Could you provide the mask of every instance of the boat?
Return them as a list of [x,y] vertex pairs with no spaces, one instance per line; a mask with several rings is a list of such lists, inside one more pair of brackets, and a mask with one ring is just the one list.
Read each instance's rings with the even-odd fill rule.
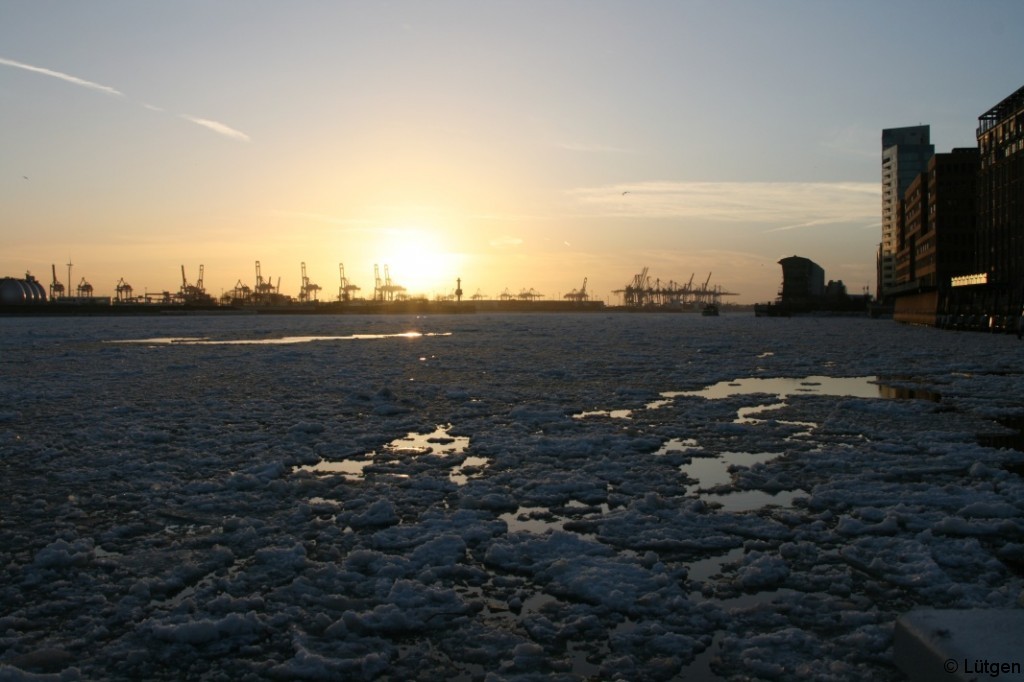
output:
[[704,316],[719,316],[719,310],[718,306],[712,303],[708,303],[703,307],[701,314]]

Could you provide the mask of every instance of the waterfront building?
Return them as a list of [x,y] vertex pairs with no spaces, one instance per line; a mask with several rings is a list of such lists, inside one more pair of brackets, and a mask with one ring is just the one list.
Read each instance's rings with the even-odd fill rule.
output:
[[780,259],[779,263],[782,267],[783,279],[780,301],[784,304],[793,305],[804,305],[823,296],[825,292],[825,277],[824,270],[816,263],[806,258],[795,256]]
[[969,274],[974,263],[976,181],[978,166],[978,150],[974,148],[958,148],[949,153],[936,154],[929,160],[926,171],[912,181],[904,195],[898,220],[896,266],[896,282],[889,292],[894,300],[894,316],[896,320],[936,325],[938,313],[948,308],[948,298],[953,278]]
[[907,189],[917,176],[925,170],[928,162],[934,153],[934,147],[930,142],[930,129],[928,124],[908,127],[884,129],[882,133],[882,232],[877,254],[877,299],[885,301],[896,282],[896,256],[898,248],[898,227],[900,216],[900,204]]
[[961,328],[1015,331],[1019,329],[1024,301],[1024,86],[979,116],[977,134],[979,159],[976,179],[975,228],[972,246],[973,257],[969,271],[953,276],[948,297],[941,301],[940,325]]

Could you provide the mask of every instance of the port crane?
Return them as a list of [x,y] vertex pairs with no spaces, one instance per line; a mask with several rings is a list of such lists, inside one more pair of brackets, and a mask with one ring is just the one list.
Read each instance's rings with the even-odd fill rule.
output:
[[318,284],[311,283],[307,275],[306,262],[301,262],[301,286],[299,296],[299,302],[305,302],[316,301],[317,293],[322,289]]
[[80,298],[91,298],[93,295],[93,286],[83,277],[77,287],[77,296]]
[[256,299],[262,302],[271,302],[278,291],[280,283],[280,278],[278,278],[278,285],[277,289],[272,282],[263,278],[261,270],[261,264],[258,260],[255,262],[256,276],[256,283],[253,294]]
[[583,302],[589,300],[589,295],[587,292],[587,284],[588,280],[585,276],[582,286],[579,290],[574,290],[564,295],[564,299],[575,302]]
[[[63,297],[65,291],[65,287],[58,279],[56,273],[55,264],[51,264],[52,270],[52,281],[50,285],[50,296],[51,300]],[[70,281],[70,273],[69,275],[69,283]]]
[[339,301],[348,301],[352,299],[354,291],[358,291],[360,288],[354,284],[350,283],[346,276],[344,264],[339,262],[340,284],[338,298]]
[[390,301],[394,300],[396,293],[400,294],[405,291],[405,287],[392,282],[388,265],[384,264],[384,276],[382,280],[379,268],[375,263],[374,268],[375,283],[374,296],[374,301]]
[[132,301],[133,288],[123,278],[120,278],[115,287],[116,295],[115,302],[122,303],[126,303]]
[[711,272],[701,285],[694,286],[695,272],[684,286],[671,280],[664,284],[657,278],[652,285],[646,265],[623,289],[616,290],[614,293],[623,295],[623,305],[630,307],[665,307],[676,308],[697,307],[711,303],[717,306],[722,296],[732,296],[737,294],[724,291],[718,285],[710,286]]
[[181,264],[181,269],[182,283],[179,295],[182,302],[189,303],[205,302],[208,298],[204,288],[204,266],[200,264],[198,278],[195,284],[189,284],[186,275],[185,266]]

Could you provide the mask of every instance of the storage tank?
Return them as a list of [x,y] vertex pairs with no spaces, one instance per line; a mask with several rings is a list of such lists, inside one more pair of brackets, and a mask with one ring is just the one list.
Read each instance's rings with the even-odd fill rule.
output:
[[26,274],[25,279],[19,279],[8,277],[0,278],[0,305],[41,303],[46,301],[46,292],[39,282],[30,274]]

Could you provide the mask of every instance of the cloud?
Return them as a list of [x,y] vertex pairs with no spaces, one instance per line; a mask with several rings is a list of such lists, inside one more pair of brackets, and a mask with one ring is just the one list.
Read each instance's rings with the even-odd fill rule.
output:
[[780,231],[842,223],[877,222],[880,209],[880,185],[875,183],[839,182],[835,183],[795,182],[641,182],[570,190],[568,194],[580,209],[591,215],[609,217],[689,219],[744,223],[762,225],[768,231]]
[[206,128],[221,135],[234,139],[249,142],[250,138],[246,133],[239,131],[219,122],[185,114],[181,114],[180,117],[193,123]]
[[0,57],[0,64],[13,67],[59,79],[76,85],[116,96],[124,96],[124,94],[112,87],[104,85],[83,79],[64,73],[15,61]]

